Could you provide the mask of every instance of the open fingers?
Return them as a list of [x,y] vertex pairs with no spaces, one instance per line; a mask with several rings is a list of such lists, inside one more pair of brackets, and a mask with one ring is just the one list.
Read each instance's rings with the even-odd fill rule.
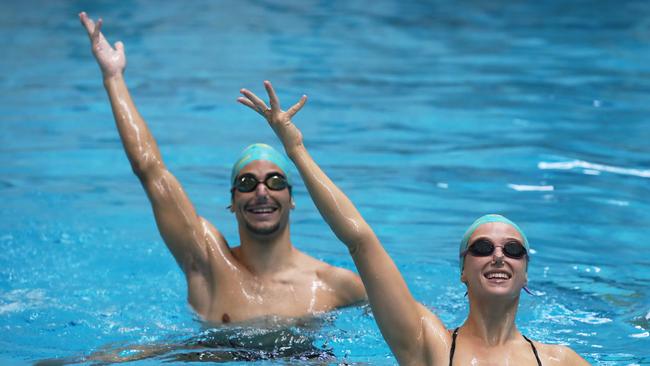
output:
[[84,12],[79,14],[80,21],[84,26],[90,39],[93,44],[97,44],[101,42],[105,42],[105,38],[101,32],[101,28],[103,24],[103,20],[100,18],[95,22]]
[[101,27],[103,22],[101,18],[99,18],[97,22],[95,24],[93,32],[91,36],[92,41],[94,42],[98,42],[100,38],[101,34]]
[[244,103],[246,105],[252,108],[262,114],[264,114],[265,111],[269,109],[264,101],[262,100],[253,93],[250,91],[246,89],[242,89],[240,90],[241,94],[245,96],[249,102],[251,102],[252,106],[248,104]]
[[279,111],[281,110],[280,106],[280,102],[270,82],[271,81],[264,81],[264,85],[268,95],[272,110]]
[[287,112],[291,118],[292,117],[303,107],[307,100],[307,96],[305,95],[303,95],[299,101],[290,108],[287,111]]
[[246,106],[259,113],[259,111],[255,105],[247,98],[243,97],[240,97],[236,99],[240,103]]
[[94,33],[95,25],[94,23],[88,16],[85,12],[81,12],[79,15],[80,20],[82,24],[85,28],[87,32],[89,37],[92,39],[93,33]]

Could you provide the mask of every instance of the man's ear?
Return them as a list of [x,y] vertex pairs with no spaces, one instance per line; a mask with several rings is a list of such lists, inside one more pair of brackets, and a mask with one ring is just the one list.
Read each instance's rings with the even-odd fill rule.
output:
[[231,198],[230,205],[226,208],[232,213],[234,213],[234,200],[235,190],[233,189],[231,189]]
[[291,209],[295,209],[295,202],[293,197],[291,197]]

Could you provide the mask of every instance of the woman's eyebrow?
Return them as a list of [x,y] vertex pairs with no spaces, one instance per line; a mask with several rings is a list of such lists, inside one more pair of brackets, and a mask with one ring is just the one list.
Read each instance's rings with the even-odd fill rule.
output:
[[[493,242],[494,240],[488,236],[486,235],[480,235],[471,241],[470,243],[472,243],[476,242],[480,240],[487,240]],[[519,238],[512,236],[508,236],[503,239],[502,242],[509,241],[515,241],[521,244],[524,243]]]

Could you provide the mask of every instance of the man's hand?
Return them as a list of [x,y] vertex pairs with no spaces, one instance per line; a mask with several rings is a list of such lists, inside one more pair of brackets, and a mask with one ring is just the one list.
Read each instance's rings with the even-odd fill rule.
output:
[[283,111],[280,106],[280,102],[270,82],[264,80],[264,85],[269,97],[270,109],[266,103],[249,90],[245,89],[239,90],[243,96],[237,99],[240,103],[247,106],[262,115],[267,121],[283,144],[286,152],[290,155],[296,147],[302,146],[303,140],[302,135],[296,126],[292,123],[291,119],[304,105],[307,99],[307,95],[303,95],[299,101],[286,111]]
[[92,51],[99,65],[105,79],[122,75],[126,66],[126,59],[124,51],[124,46],[122,42],[116,42],[113,49],[101,32],[102,19],[101,18],[95,23],[85,12],[81,12],[79,16],[81,23],[86,29],[92,45]]

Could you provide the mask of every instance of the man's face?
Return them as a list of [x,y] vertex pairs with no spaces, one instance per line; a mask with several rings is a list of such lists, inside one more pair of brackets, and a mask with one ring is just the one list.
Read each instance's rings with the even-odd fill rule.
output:
[[252,192],[240,192],[235,188],[232,198],[232,206],[231,210],[235,213],[238,223],[252,234],[260,236],[267,236],[279,233],[288,225],[289,219],[289,212],[294,206],[292,198],[288,188],[280,190],[271,190],[263,183],[270,174],[277,173],[286,177],[286,174],[276,165],[270,161],[260,160],[256,160],[247,165],[239,172],[238,178],[245,174],[252,174],[260,182]]
[[525,256],[519,259],[511,258],[503,254],[503,246],[509,243],[523,243],[523,239],[515,228],[505,223],[495,222],[484,224],[478,227],[469,239],[470,247],[480,241],[490,241],[494,246],[494,252],[487,256],[475,256],[469,253],[465,256],[464,268],[460,279],[467,284],[469,293],[485,294],[489,293],[499,295],[518,296],[520,291],[527,283],[527,260]]

